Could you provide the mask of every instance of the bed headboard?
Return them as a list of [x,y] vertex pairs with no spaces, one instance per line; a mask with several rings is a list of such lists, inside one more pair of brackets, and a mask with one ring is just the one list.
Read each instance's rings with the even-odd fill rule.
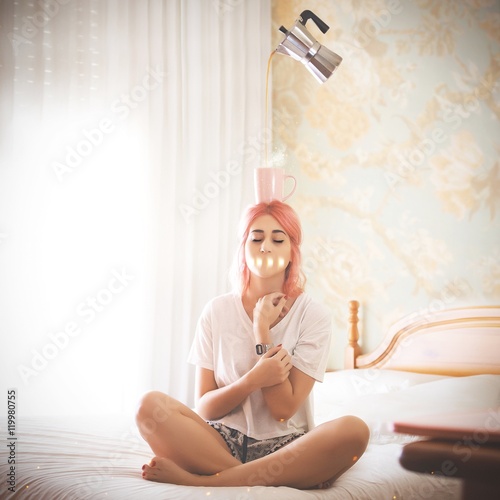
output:
[[381,344],[372,353],[362,354],[359,344],[358,319],[359,303],[354,300],[349,302],[349,343],[345,352],[345,368],[379,368],[448,375],[500,374],[500,306],[476,306],[457,308],[429,313],[416,313],[408,315],[390,327]]

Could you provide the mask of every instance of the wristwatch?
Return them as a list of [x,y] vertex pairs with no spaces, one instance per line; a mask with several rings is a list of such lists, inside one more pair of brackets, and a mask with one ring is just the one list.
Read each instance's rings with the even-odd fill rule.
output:
[[261,355],[268,352],[268,351],[274,347],[274,344],[270,343],[271,344],[256,344],[256,353],[259,355]]

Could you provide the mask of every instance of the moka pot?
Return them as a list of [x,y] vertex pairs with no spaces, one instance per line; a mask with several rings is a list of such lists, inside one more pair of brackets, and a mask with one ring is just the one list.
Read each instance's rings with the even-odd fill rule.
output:
[[333,73],[342,61],[342,57],[333,52],[318,42],[305,27],[306,22],[310,19],[314,22],[323,33],[327,32],[329,28],[319,17],[309,10],[304,10],[290,30],[288,30],[282,26],[278,29],[286,35],[276,49],[276,52],[289,56],[296,60],[301,62],[312,75],[316,78],[319,83],[324,83]]

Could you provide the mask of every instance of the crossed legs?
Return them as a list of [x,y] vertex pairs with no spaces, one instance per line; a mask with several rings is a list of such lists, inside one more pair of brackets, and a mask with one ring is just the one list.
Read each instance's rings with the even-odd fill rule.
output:
[[256,485],[287,486],[303,489],[313,488],[320,484],[332,482],[353,465],[365,451],[370,434],[365,423],[356,417],[343,417],[321,425],[272,454],[251,462],[242,464],[232,456],[221,436],[194,412],[181,403],[160,392],[150,392],[143,398],[137,417],[139,430],[156,455],[143,469],[143,476],[149,480],[196,486],[252,486]]
[[188,407],[165,394],[153,390],[144,396],[139,407],[136,419],[139,430],[142,436],[148,443],[156,456],[173,460],[179,466],[189,472],[202,475],[211,475],[231,467],[242,464],[230,452],[225,442],[219,433]]

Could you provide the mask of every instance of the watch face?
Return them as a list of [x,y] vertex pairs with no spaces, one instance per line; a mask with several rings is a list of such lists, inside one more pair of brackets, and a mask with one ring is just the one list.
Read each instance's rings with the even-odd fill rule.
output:
[[256,351],[258,355],[261,355],[268,352],[270,349],[274,347],[274,344],[257,344],[256,347]]

